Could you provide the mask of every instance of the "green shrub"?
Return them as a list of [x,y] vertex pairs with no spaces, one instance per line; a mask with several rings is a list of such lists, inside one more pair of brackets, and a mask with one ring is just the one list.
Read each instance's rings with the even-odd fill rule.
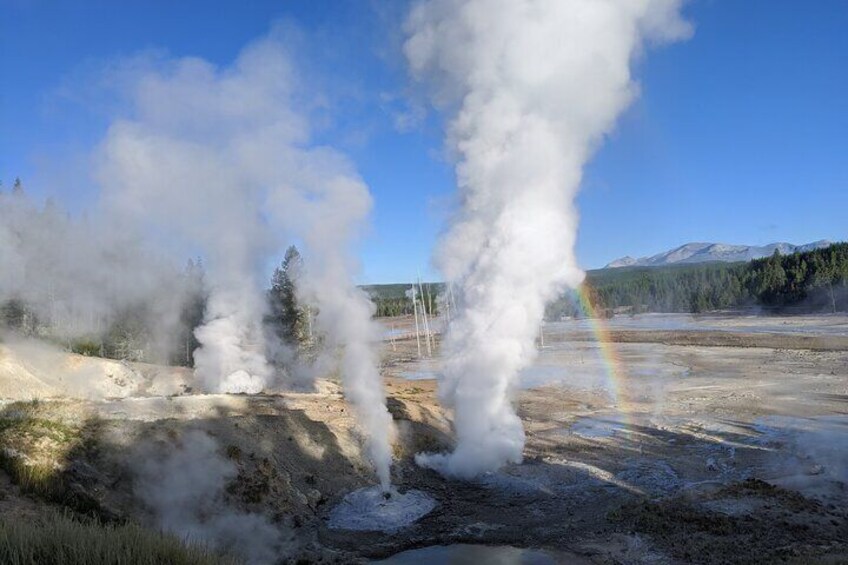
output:
[[71,352],[87,356],[102,356],[102,346],[101,342],[90,339],[80,339],[71,343]]

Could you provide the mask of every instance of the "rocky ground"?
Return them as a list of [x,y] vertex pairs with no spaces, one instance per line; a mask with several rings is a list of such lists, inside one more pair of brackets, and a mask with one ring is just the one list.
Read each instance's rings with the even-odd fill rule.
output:
[[527,431],[525,461],[470,483],[450,480],[414,465],[414,453],[450,449],[450,414],[439,408],[434,378],[440,367],[440,359],[418,359],[416,340],[386,341],[383,361],[390,406],[398,430],[393,481],[401,490],[418,489],[436,499],[437,508],[413,525],[391,533],[332,530],[326,523],[331,511],[349,491],[375,483],[363,451],[363,440],[337,383],[321,380],[314,392],[283,392],[255,396],[195,394],[188,371],[58,355],[48,360],[0,343],[0,441],[3,472],[0,476],[0,512],[27,519],[58,505],[108,521],[136,521],[155,527],[162,519],[140,493],[140,470],[163,459],[200,431],[214,440],[216,455],[233,471],[226,474],[218,506],[262,516],[282,534],[281,557],[338,562],[382,558],[413,547],[467,543],[542,548],[575,562],[604,563],[848,563],[848,349],[839,336],[733,331],[724,338],[714,331],[630,329],[610,333],[611,343],[600,344],[581,330],[548,335],[537,364],[522,376],[524,388],[516,400]]

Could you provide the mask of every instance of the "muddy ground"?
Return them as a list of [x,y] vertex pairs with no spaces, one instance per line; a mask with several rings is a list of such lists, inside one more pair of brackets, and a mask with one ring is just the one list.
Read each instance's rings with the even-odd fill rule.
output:
[[[722,329],[633,327],[611,331],[603,344],[583,327],[559,327],[547,334],[536,365],[525,372],[516,401],[528,435],[524,462],[470,483],[450,480],[414,465],[414,453],[450,449],[450,416],[438,404],[435,379],[439,372],[438,343],[432,359],[419,359],[415,339],[386,341],[383,360],[389,404],[398,429],[393,480],[401,490],[416,488],[437,499],[437,508],[414,525],[392,533],[331,531],[325,522],[332,508],[351,490],[374,483],[353,416],[335,381],[321,381],[315,392],[283,392],[254,396],[193,394],[189,372],[128,364],[103,370],[97,394],[61,394],[61,382],[22,360],[10,348],[0,349],[0,384],[14,377],[14,386],[0,387],[7,399],[0,413],[0,432],[6,476],[0,476],[0,512],[31,518],[51,506],[64,505],[107,521],[135,520],[155,527],[157,519],[135,494],[139,458],[148,459],[177,445],[189,430],[204,430],[216,440],[219,450],[238,470],[223,495],[231,506],[265,515],[287,535],[285,558],[339,562],[380,558],[411,548],[440,544],[467,543],[541,548],[596,563],[848,563],[848,344],[839,332],[810,332],[808,323],[797,332],[749,331],[750,320],[722,320]],[[20,462],[51,469],[49,488],[36,486],[20,468]],[[31,403],[24,392],[28,384],[52,395]]]

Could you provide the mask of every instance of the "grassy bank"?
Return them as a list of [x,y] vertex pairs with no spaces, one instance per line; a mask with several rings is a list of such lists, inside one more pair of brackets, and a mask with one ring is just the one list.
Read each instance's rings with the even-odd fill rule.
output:
[[175,537],[145,529],[133,524],[116,526],[99,524],[95,521],[81,521],[62,514],[56,514],[34,521],[23,521],[0,518],[0,563],[11,565],[113,565],[118,563],[128,565],[236,565],[237,561],[217,555],[202,547],[185,544]]

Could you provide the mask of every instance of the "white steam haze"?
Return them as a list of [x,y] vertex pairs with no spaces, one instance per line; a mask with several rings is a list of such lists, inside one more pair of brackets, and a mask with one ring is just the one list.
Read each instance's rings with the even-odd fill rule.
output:
[[216,441],[206,433],[198,430],[191,430],[185,433],[178,444],[159,454],[151,445],[139,450],[138,474],[135,480],[135,491],[141,501],[152,511],[159,527],[185,540],[238,555],[252,564],[275,563],[284,548],[283,532],[263,515],[241,511],[226,503],[225,494],[226,483],[237,476],[237,467],[219,453]]
[[428,87],[435,103],[447,114],[447,145],[455,157],[461,207],[441,241],[436,260],[446,279],[455,283],[461,308],[445,339],[446,366],[440,388],[441,401],[453,409],[457,444],[453,454],[419,454],[418,463],[466,479],[521,459],[525,439],[522,425],[511,404],[519,371],[530,364],[537,352],[534,343],[546,304],[568,286],[575,287],[584,279],[573,252],[579,219],[573,203],[585,164],[639,90],[630,69],[647,44],[682,40],[691,34],[691,26],[680,17],[681,0],[428,0],[415,5],[406,23],[405,52],[412,75]]
[[335,149],[315,144],[309,118],[319,97],[307,89],[294,65],[287,30],[276,27],[269,35],[247,46],[231,66],[220,68],[198,58],[136,60],[117,71],[128,108],[126,115],[113,122],[99,150],[98,176],[109,208],[128,221],[203,251],[210,294],[203,326],[195,332],[201,347],[195,353],[196,372],[208,391],[257,393],[275,382],[274,370],[265,356],[283,346],[262,325],[267,306],[264,290],[267,264],[282,256],[282,235],[303,243],[304,269],[299,292],[317,308],[316,326],[325,337],[328,350],[341,349],[341,369],[346,395],[357,411],[382,485],[389,485],[391,424],[377,363],[378,330],[371,319],[372,307],[365,294],[353,285],[357,266],[350,251],[371,210],[371,195],[350,161]]
[[147,344],[152,360],[165,363],[170,355],[171,337],[180,323],[180,307],[190,290],[178,264],[144,244],[133,232],[119,227],[105,218],[75,220],[52,199],[41,205],[31,199],[25,189],[12,192],[0,192],[0,303],[15,300],[25,303],[36,319],[30,322],[54,338],[70,338],[100,335],[129,308],[143,308],[146,323],[153,329],[154,343]]

